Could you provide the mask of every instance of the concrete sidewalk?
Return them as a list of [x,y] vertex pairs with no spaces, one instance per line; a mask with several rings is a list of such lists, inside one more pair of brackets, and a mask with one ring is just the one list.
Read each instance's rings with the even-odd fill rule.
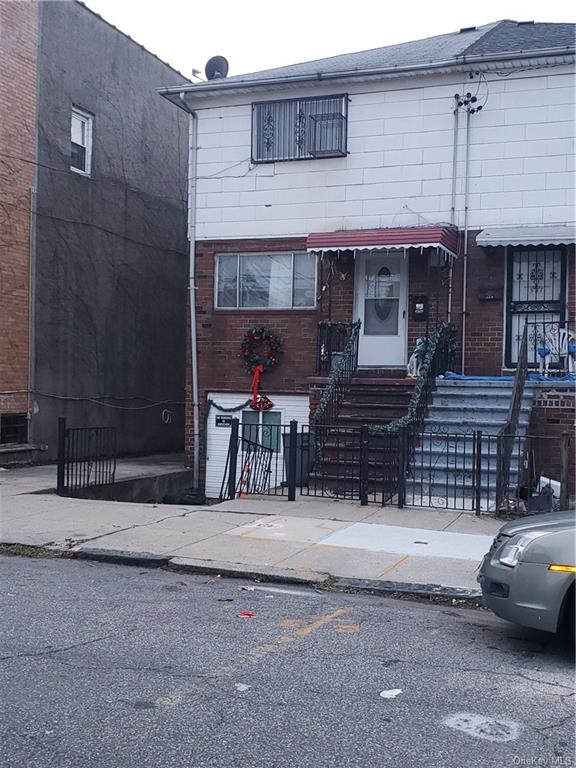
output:
[[197,508],[172,505],[140,504],[62,498],[50,493],[38,493],[37,479],[30,478],[33,469],[0,472],[0,542],[52,547],[82,555],[97,549],[101,556],[123,553],[154,555],[173,568],[243,574],[316,583],[336,579],[368,580],[373,584],[433,585],[477,594],[476,569],[502,522],[491,518],[438,510],[361,507],[358,503],[324,499],[299,498],[296,502],[251,497]]

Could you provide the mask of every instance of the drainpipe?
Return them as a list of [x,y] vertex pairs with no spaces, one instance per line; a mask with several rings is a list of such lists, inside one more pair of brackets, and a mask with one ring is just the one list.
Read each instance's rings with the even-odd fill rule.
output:
[[[455,213],[456,207],[456,193],[457,171],[458,143],[459,113],[457,102],[454,111],[453,146],[452,171],[451,211],[450,216],[450,223],[454,226],[456,217]],[[453,258],[450,257],[449,275],[448,282],[447,317],[448,324],[451,322],[452,312],[453,276]]]
[[465,167],[464,209],[464,238],[462,300],[462,340],[461,371],[463,375],[465,372],[466,326],[467,308],[467,279],[468,257],[468,224],[469,170],[470,140],[470,111],[466,110],[466,144]]
[[189,114],[188,172],[187,179],[188,200],[187,205],[187,235],[189,242],[189,300],[190,322],[190,345],[192,376],[193,436],[194,440],[193,455],[193,481],[195,489],[200,487],[200,425],[197,338],[195,260],[196,220],[197,162],[198,115],[187,106],[184,92],[180,92],[180,99],[184,108]]

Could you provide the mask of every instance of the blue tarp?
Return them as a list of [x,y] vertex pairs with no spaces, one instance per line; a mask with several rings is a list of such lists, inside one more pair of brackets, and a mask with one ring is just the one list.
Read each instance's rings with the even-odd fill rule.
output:
[[[472,376],[454,373],[450,372],[446,372],[443,377],[446,379],[473,381],[514,381],[514,376]],[[576,381],[576,374],[566,374],[562,376],[547,376],[537,373],[528,373],[528,380],[545,382],[553,384],[559,382],[572,382]]]

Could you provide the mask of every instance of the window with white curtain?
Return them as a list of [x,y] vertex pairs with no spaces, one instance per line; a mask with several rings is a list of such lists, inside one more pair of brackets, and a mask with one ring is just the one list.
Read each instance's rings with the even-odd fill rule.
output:
[[219,254],[216,263],[216,307],[221,308],[306,308],[315,307],[316,274],[316,255],[305,252],[238,254]]
[[92,136],[93,116],[86,112],[75,107],[72,109],[71,118],[71,154],[70,167],[72,171],[88,176],[91,174]]

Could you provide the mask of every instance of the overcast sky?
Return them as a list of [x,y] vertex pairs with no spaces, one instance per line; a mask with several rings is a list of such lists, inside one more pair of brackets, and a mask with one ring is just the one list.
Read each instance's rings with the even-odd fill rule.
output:
[[576,20],[576,3],[568,0],[485,0],[479,2],[440,0],[287,0],[281,3],[276,0],[163,0],[85,0],[86,5],[187,76],[196,68],[204,75],[205,62],[213,55],[224,55],[230,63],[229,75],[238,74],[418,39],[457,30],[463,27],[480,25],[504,18],[520,21],[572,22]]

